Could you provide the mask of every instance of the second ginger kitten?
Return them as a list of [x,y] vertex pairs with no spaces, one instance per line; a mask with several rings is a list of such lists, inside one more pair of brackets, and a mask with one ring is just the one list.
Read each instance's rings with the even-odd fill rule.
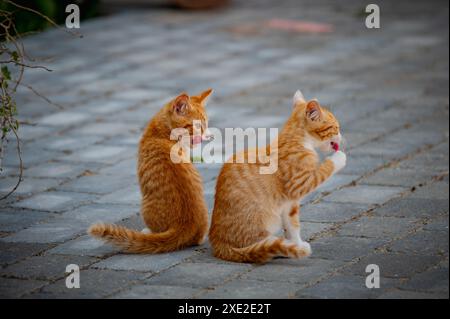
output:
[[[341,137],[339,123],[332,113],[320,105],[317,100],[306,101],[299,90],[294,97],[294,109],[278,138],[278,148],[272,151],[272,156],[278,157],[278,169],[274,174],[260,175],[261,163],[226,163],[219,174],[216,189],[214,208],[209,236],[214,255],[221,259],[238,262],[262,263],[278,256],[298,258],[311,255],[310,245],[301,239],[299,217],[299,200],[314,190],[346,165],[346,156],[339,148]],[[335,153],[320,163],[316,149]],[[276,234],[284,228],[285,238],[277,237]]]

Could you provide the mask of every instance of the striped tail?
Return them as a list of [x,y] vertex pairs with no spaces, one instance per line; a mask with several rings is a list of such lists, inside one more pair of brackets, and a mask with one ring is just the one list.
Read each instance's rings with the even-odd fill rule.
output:
[[275,257],[281,257],[300,258],[309,256],[311,253],[310,249],[289,242],[284,239],[280,238],[269,237],[261,241],[246,247],[240,248],[235,248],[227,249],[227,252],[222,251],[223,254],[218,253],[217,257],[236,262],[259,263],[264,263],[269,261]]
[[189,246],[192,244],[191,238],[186,238],[186,234],[182,234],[182,233],[173,229],[160,233],[153,233],[147,234],[116,225],[99,223],[93,225],[88,229],[88,233],[92,236],[98,238],[114,245],[122,249],[126,252],[133,253],[161,253],[173,251]]

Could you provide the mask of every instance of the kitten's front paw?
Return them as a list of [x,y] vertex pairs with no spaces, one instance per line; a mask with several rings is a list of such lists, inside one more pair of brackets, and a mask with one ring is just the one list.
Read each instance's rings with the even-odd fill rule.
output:
[[330,158],[330,160],[333,162],[334,166],[334,173],[338,172],[346,166],[346,162],[347,158],[345,153],[341,151],[336,151]]
[[312,252],[311,247],[309,243],[305,241],[303,241],[298,244],[298,247],[304,252],[305,256],[310,256]]

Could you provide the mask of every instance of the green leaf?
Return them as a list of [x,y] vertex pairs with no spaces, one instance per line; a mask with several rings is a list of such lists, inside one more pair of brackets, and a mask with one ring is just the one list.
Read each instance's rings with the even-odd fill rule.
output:
[[1,68],[1,72],[3,77],[8,80],[11,80],[11,75],[9,70],[7,66],[2,66]]
[[17,51],[13,51],[11,55],[14,61],[17,62],[18,62],[19,58],[19,53],[18,55]]

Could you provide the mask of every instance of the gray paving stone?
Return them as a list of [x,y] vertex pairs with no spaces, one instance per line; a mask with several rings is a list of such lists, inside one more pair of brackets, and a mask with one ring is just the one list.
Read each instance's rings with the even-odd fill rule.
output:
[[344,265],[344,262],[319,259],[313,258],[305,258],[307,259],[296,260],[292,260],[286,263],[285,259],[277,259],[276,262],[256,267],[251,271],[245,274],[241,278],[243,279],[256,280],[272,282],[287,282],[301,284],[306,284],[315,280],[332,272]]
[[109,164],[113,164],[127,157],[134,156],[135,150],[126,147],[120,146],[99,146],[95,145],[82,150],[78,151],[69,155],[65,155],[57,158],[59,160],[74,162],[83,162]]
[[77,193],[52,191],[35,195],[29,198],[19,201],[11,206],[21,208],[39,210],[57,212],[68,210],[76,206],[80,206],[83,204],[94,200],[96,197],[92,195]]
[[283,299],[293,298],[295,295],[295,291],[301,287],[297,284],[282,282],[266,282],[254,280],[249,280],[235,279],[207,293],[200,295],[200,298],[209,299]]
[[80,288],[67,289],[65,282],[65,278],[58,280],[51,284],[46,286],[38,292],[26,296],[27,298],[48,299],[89,299],[106,297],[118,291],[125,289],[134,282],[140,282],[146,276],[140,273],[105,270],[96,270],[89,269],[80,271]]
[[406,218],[386,217],[368,216],[364,216],[353,222],[348,223],[342,226],[338,232],[338,235],[348,236],[363,237],[394,238],[411,230],[418,227],[418,219]]
[[[80,256],[105,257],[106,257],[115,253],[119,250],[87,235],[85,235],[67,242],[59,245],[52,249],[47,252],[49,254],[75,255]],[[52,258],[49,255],[48,258]]]
[[444,293],[449,294],[449,271],[448,267],[446,268],[437,268],[428,270],[422,273],[418,274],[414,276],[403,285],[401,287],[402,289],[418,291],[436,293]]
[[156,273],[181,263],[183,260],[195,255],[196,251],[193,248],[189,249],[183,250],[170,253],[149,255],[143,255],[121,254],[116,255],[103,260],[96,264],[92,265],[92,268],[118,270],[127,270]]
[[153,285],[161,285],[178,286],[196,288],[205,288],[218,285],[222,283],[227,279],[231,279],[248,270],[250,266],[242,264],[223,264],[201,263],[183,263],[167,270],[146,280],[146,283]]
[[406,190],[405,188],[397,187],[378,186],[358,185],[359,186],[345,188],[332,193],[331,195],[325,197],[324,200],[328,201],[346,203],[369,204],[382,204],[395,197],[396,197]]
[[376,209],[374,213],[379,216],[411,217],[430,217],[437,216],[445,212],[449,213],[449,201],[444,199],[444,200],[431,199],[423,198],[416,198],[406,197],[392,200],[387,203],[383,206]]
[[300,222],[306,221],[330,223],[341,222],[348,220],[367,210],[368,206],[363,204],[343,203],[320,202],[320,203],[309,204],[301,207],[300,212]]
[[334,299],[373,299],[378,297],[383,294],[386,290],[394,286],[398,285],[398,281],[391,279],[381,278],[380,283],[380,288],[373,288],[371,289],[367,288],[365,283],[366,277],[364,276],[342,275],[337,275],[324,280],[319,283],[308,288],[297,291],[296,296],[298,298],[311,298]]
[[47,284],[47,281],[35,280],[26,279],[28,280],[9,278],[0,278],[0,298],[10,299],[14,299],[19,298],[25,294],[31,292],[40,288]]
[[51,248],[53,246],[46,244],[40,244],[34,243],[30,244],[26,243],[10,243],[0,242],[0,265],[4,266],[5,265],[12,264],[28,257],[38,254],[47,249]]
[[326,238],[322,238],[311,243],[313,253],[312,253],[311,257],[316,258],[321,258],[335,260],[349,261],[355,258],[367,255],[373,252],[375,248],[383,246],[388,240],[380,238],[373,239],[350,237],[328,237]]
[[380,276],[388,278],[408,278],[414,274],[419,273],[436,264],[439,262],[440,258],[435,256],[420,255],[420,256],[400,254],[383,254],[372,254],[366,257],[361,258],[359,262],[345,269],[344,273],[356,275],[364,276],[367,265],[372,264],[378,265],[380,269]]
[[448,200],[449,196],[449,184],[450,183],[441,181],[442,182],[438,182],[432,183],[423,187],[418,188],[415,192],[412,193],[411,198],[422,198],[431,199],[444,200]]
[[82,166],[70,164],[58,163],[53,162],[51,163],[47,163],[36,166],[26,170],[24,174],[26,178],[30,177],[62,178],[72,178],[82,174],[86,169]]
[[82,268],[94,263],[96,259],[91,257],[69,256],[54,255],[51,259],[44,256],[34,256],[0,270],[0,274],[3,276],[12,276],[16,278],[24,278],[46,280],[52,280],[64,277],[65,276],[66,266],[70,264],[75,264]]
[[[28,196],[37,193],[45,191],[51,188],[55,187],[62,182],[62,180],[50,179],[47,178],[43,179],[35,179],[27,177],[23,179],[19,186],[14,193],[13,196]],[[14,188],[17,183],[18,179],[17,177],[8,177],[1,180],[0,186],[0,197],[2,197],[8,193]]]
[[107,194],[130,185],[137,184],[137,179],[121,175],[91,175],[87,176],[83,176],[75,180],[65,183],[58,188],[59,190],[73,192],[91,193],[94,194]]
[[388,249],[395,252],[399,252],[407,254],[424,255],[448,255],[449,249],[449,240],[448,231],[419,231],[397,241],[390,245]]
[[448,293],[428,293],[412,291],[408,291],[396,289],[391,291],[384,293],[379,296],[379,299],[421,299],[419,300],[428,299],[448,299],[449,295]]
[[376,174],[363,179],[361,181],[362,184],[374,185],[397,186],[411,187],[428,181],[433,177],[433,173],[426,170],[408,169],[403,169],[398,167],[396,168],[388,168],[376,173]]
[[160,285],[136,285],[131,287],[131,289],[123,291],[113,296],[112,298],[119,299],[187,299],[191,298],[197,294],[201,293],[201,290],[187,287],[168,286]]
[[6,209],[0,213],[0,231],[7,232],[15,232],[33,225],[53,218],[55,214],[45,212],[24,210],[20,209],[12,209]]

